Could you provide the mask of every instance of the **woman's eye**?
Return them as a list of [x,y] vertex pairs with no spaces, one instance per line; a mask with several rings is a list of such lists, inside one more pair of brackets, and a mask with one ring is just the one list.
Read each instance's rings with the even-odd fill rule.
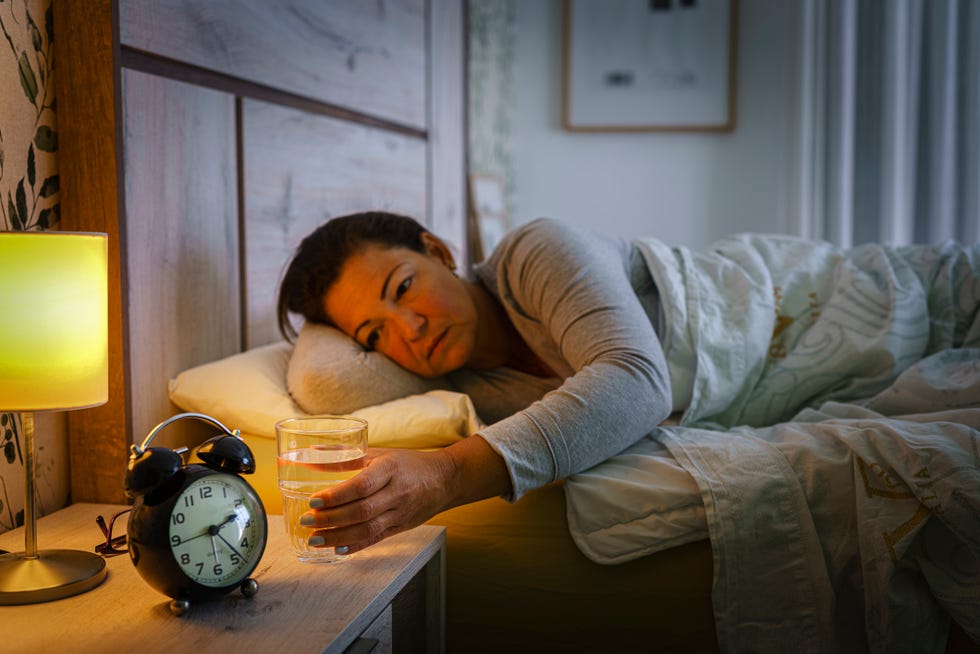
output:
[[366,348],[369,350],[375,350],[378,340],[380,336],[380,329],[373,329],[368,335],[366,341]]
[[414,277],[409,276],[404,280],[400,283],[396,289],[395,298],[396,300],[400,298],[407,292],[411,285]]

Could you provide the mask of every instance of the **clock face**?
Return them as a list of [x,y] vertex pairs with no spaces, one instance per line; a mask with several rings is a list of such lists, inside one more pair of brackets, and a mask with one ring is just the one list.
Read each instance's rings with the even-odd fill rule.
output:
[[178,497],[171,512],[169,524],[169,543],[171,552],[179,567],[188,577],[202,586],[221,587],[232,585],[244,580],[255,567],[264,549],[266,533],[264,512],[246,483],[234,475],[214,474],[201,477],[189,484]]

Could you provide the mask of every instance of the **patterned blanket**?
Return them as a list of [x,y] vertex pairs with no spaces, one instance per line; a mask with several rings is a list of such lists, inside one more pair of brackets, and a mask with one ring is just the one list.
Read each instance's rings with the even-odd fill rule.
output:
[[980,247],[884,248],[870,245],[844,252],[829,245],[780,237],[740,236],[701,254],[651,241],[642,244],[663,300],[669,330],[663,342],[677,391],[691,399],[679,425],[662,427],[622,454],[567,481],[566,492],[570,530],[583,553],[600,563],[617,563],[708,535],[715,556],[714,606],[722,651],[942,651],[951,617],[980,642]]

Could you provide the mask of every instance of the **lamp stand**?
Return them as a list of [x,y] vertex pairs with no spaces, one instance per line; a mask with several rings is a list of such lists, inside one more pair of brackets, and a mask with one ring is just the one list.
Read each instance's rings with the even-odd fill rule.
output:
[[36,539],[36,520],[35,497],[36,475],[34,421],[32,412],[22,412],[21,418],[25,447],[25,508],[24,513],[25,551],[0,555],[0,605],[17,605],[50,601],[86,592],[100,584],[106,578],[106,567],[104,559],[96,554],[78,550],[55,549],[38,551]]

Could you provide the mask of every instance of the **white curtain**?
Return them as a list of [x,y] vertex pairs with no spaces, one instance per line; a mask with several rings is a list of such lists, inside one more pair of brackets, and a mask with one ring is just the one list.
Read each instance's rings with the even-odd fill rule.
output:
[[980,101],[980,0],[801,0],[800,98],[799,129],[798,230],[804,235],[848,246],[871,241],[894,243],[938,243],[950,238],[971,244],[980,241]]

